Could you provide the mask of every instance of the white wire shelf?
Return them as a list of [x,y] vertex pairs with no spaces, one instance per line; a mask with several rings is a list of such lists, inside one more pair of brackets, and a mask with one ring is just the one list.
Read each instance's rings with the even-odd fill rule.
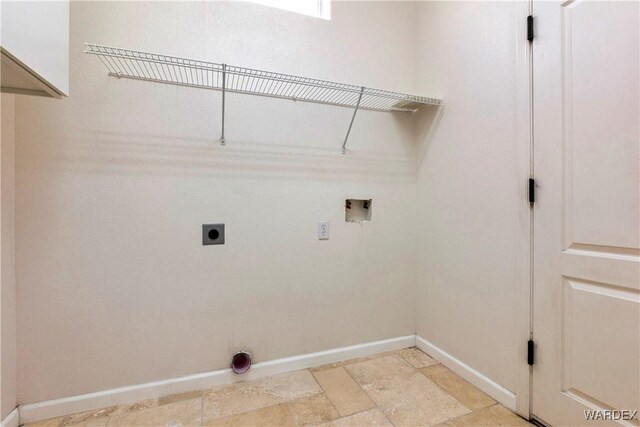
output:
[[233,92],[354,108],[354,113],[343,146],[344,152],[355,114],[359,109],[386,112],[413,112],[424,106],[431,105],[441,105],[441,100],[432,98],[304,77],[218,63],[209,62],[87,43],[85,53],[97,56],[107,69],[110,76],[223,91],[223,118],[221,142],[224,146],[224,92]]

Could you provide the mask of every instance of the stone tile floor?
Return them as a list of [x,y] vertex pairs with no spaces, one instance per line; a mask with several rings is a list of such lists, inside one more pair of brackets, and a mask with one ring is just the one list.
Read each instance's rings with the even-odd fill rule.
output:
[[182,394],[31,423],[32,427],[83,426],[97,427],[112,426],[301,426],[307,425],[338,426],[523,426],[530,424],[507,409],[417,348],[402,350],[264,378],[215,387],[211,389]]

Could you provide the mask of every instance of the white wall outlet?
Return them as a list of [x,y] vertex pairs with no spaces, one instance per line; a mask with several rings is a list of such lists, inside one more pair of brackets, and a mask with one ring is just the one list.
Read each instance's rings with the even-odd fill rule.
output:
[[318,224],[318,239],[321,240],[328,240],[329,238],[329,221],[320,221]]

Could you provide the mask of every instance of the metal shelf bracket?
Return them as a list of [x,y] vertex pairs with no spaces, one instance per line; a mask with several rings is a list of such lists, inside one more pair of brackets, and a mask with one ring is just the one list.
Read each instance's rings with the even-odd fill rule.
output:
[[226,84],[226,68],[227,68],[226,64],[222,64],[222,83],[221,87],[222,95],[222,105],[221,110],[222,114],[221,127],[221,132],[220,145],[225,147],[225,106]]
[[342,147],[342,154],[346,154],[346,145],[357,113],[360,105],[365,88],[363,85],[359,93],[357,102],[350,122],[344,141]]

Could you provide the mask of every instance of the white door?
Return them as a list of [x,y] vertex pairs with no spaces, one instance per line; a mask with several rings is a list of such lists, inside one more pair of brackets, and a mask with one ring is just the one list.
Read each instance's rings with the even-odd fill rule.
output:
[[[534,205],[533,298],[533,332],[536,359],[533,367],[531,412],[538,418],[551,425],[600,425],[585,419],[585,410],[640,410],[640,279],[639,140],[640,116],[639,67],[640,11],[638,2],[534,1],[535,37],[533,43],[534,168],[536,183],[536,200]],[[599,412],[597,418],[616,418],[626,414]],[[636,420],[603,422],[640,425]]]

